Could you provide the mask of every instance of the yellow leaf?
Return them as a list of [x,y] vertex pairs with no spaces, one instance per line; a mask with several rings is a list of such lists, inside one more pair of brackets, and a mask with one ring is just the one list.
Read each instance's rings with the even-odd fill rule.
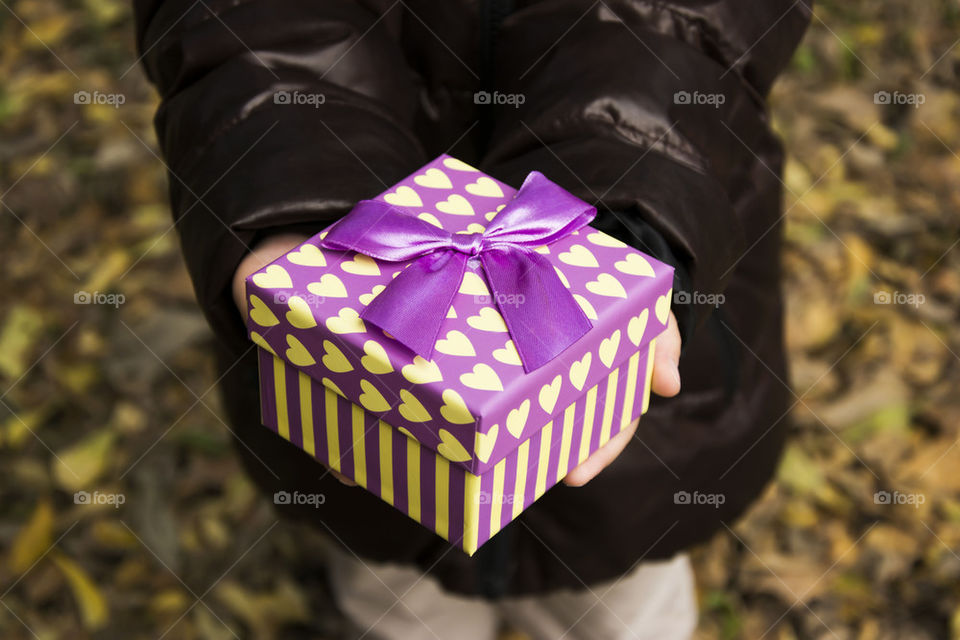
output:
[[50,412],[48,407],[42,407],[11,416],[0,426],[0,441],[4,442],[7,447],[18,448],[28,441],[32,441],[31,432],[36,432],[40,426],[47,418]]
[[135,537],[128,528],[117,522],[112,520],[98,520],[93,523],[91,530],[92,537],[101,545],[107,548],[115,550],[123,550],[132,549],[138,547],[139,543]]
[[190,606],[191,602],[187,596],[182,590],[174,588],[169,588],[159,592],[152,596],[149,605],[150,610],[155,616],[170,615],[174,616],[179,615]]
[[74,17],[65,12],[58,12],[47,17],[34,21],[29,31],[25,32],[23,36],[23,45],[25,49],[40,49],[54,46],[62,40],[74,23]]
[[60,552],[55,551],[51,553],[51,558],[61,571],[66,579],[76,600],[84,627],[88,630],[96,630],[101,628],[107,623],[109,613],[107,602],[101,591],[82,567]]
[[18,379],[28,367],[27,356],[36,339],[43,329],[43,318],[36,310],[20,305],[10,309],[0,335],[0,373],[4,374],[12,380]]
[[89,487],[104,471],[110,459],[110,453],[116,436],[110,429],[105,429],[91,435],[59,454],[59,459],[55,459],[53,463],[54,476],[59,485],[68,490],[74,491]]
[[114,249],[99,261],[95,270],[87,279],[83,286],[83,290],[91,292],[103,292],[109,289],[122,274],[129,268],[131,261],[130,254],[123,249]]
[[10,568],[17,574],[22,573],[31,567],[49,548],[52,542],[52,534],[54,522],[54,515],[52,507],[48,501],[43,501],[38,504],[26,525],[18,533],[13,543],[10,554]]

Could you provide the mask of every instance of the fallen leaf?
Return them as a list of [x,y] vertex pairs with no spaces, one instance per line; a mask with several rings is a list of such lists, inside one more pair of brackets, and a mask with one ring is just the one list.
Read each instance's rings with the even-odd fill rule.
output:
[[107,623],[109,616],[109,610],[107,601],[100,589],[83,568],[67,556],[57,551],[53,551],[50,555],[53,561],[62,572],[70,587],[78,607],[84,628],[90,631],[101,629]]
[[54,513],[50,501],[42,500],[36,507],[27,523],[18,533],[12,544],[9,562],[13,573],[20,574],[27,570],[41,557],[48,551],[53,540]]

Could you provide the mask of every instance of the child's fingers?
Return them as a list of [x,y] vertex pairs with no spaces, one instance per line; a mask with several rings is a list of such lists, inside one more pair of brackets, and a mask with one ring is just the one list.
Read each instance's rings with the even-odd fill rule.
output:
[[668,327],[656,340],[654,355],[654,366],[652,376],[652,391],[661,397],[672,397],[680,392],[681,384],[678,367],[681,348],[681,339],[677,323],[672,311],[669,316]]
[[246,320],[247,306],[245,291],[245,278],[257,271],[281,256],[287,253],[308,239],[310,237],[302,234],[285,233],[266,237],[249,253],[244,256],[237,268],[232,283],[232,291],[235,302],[244,320]]
[[357,483],[352,480],[346,476],[336,470],[330,469],[329,472],[342,483],[347,486],[357,486]]
[[585,460],[566,475],[563,480],[564,484],[574,487],[581,487],[591,480],[619,456],[635,433],[639,421],[635,421],[630,425],[626,427],[614,436],[603,446],[593,453]]

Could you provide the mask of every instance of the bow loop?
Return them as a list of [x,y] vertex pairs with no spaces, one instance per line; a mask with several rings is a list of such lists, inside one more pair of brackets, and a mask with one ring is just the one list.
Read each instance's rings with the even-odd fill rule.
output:
[[413,261],[359,314],[422,357],[431,358],[442,323],[459,288],[469,259],[478,257],[495,302],[505,322],[527,373],[544,365],[590,330],[592,325],[569,291],[564,287],[551,263],[531,249],[558,240],[587,225],[597,215],[594,208],[547,179],[536,170],[529,174],[514,197],[497,213],[483,233],[450,233],[380,200],[363,200],[349,214],[331,226],[320,245],[335,250],[354,251],[388,262]]

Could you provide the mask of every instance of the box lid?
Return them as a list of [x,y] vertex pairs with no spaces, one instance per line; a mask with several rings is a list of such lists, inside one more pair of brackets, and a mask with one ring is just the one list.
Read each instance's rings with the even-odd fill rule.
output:
[[[251,340],[470,472],[480,473],[496,464],[573,400],[607,376],[666,328],[674,269],[589,226],[536,251],[547,258],[592,323],[594,328],[545,366],[526,374],[479,265],[470,265],[444,321],[431,360],[424,360],[358,315],[408,263],[382,262],[361,254],[319,248],[324,232],[247,278],[248,326]],[[377,197],[447,231],[480,232],[517,191],[450,156],[443,154]],[[501,299],[499,304],[523,304],[523,299]]]

